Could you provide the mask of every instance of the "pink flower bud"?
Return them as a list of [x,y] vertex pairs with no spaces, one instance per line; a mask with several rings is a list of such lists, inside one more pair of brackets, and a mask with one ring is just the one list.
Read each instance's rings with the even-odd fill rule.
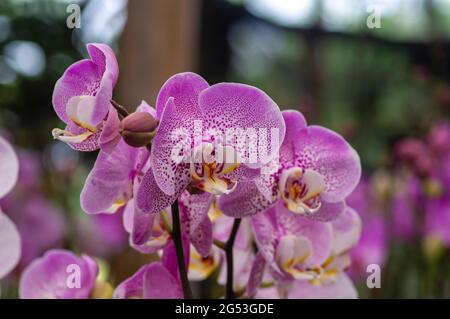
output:
[[134,112],[123,119],[121,123],[121,134],[126,143],[134,147],[142,147],[150,144],[156,132],[158,125],[158,121],[150,114],[146,112]]

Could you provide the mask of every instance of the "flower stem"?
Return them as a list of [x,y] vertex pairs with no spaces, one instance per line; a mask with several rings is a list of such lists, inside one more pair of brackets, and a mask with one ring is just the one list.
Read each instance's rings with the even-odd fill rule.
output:
[[183,290],[184,298],[187,299],[192,299],[193,297],[191,289],[187,275],[182,241],[181,234],[179,211],[178,200],[177,200],[171,205],[172,217],[172,222],[173,226],[172,233],[172,237],[174,242],[176,253],[179,271],[180,278]]
[[228,240],[226,244],[225,250],[227,265],[227,271],[226,294],[226,299],[235,299],[235,294],[233,288],[233,273],[234,275],[233,266],[233,248],[237,233],[241,222],[241,218],[235,218],[230,235]]
[[113,106],[122,117],[126,117],[130,114],[129,113],[126,108],[115,101],[111,99],[111,101],[110,101]]

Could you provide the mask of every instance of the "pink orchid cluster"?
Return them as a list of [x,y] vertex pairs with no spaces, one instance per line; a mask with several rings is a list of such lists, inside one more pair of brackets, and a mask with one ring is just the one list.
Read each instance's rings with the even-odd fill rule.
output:
[[[210,86],[202,77],[191,72],[173,75],[161,88],[153,108],[143,101],[131,115],[111,98],[118,76],[118,65],[112,50],[104,44],[88,44],[90,58],[72,64],[55,85],[53,103],[57,115],[68,126],[63,130],[54,128],[53,136],[79,151],[101,150],[81,192],[81,207],[88,214],[123,214],[123,226],[129,235],[130,246],[144,254],[155,253],[159,259],[143,266],[132,276],[113,289],[109,284],[98,279],[99,267],[94,259],[85,255],[79,257],[68,251],[54,250],[35,260],[23,273],[20,284],[21,298],[192,298],[190,281],[204,280],[216,273],[219,284],[225,285],[225,298],[356,298],[356,290],[344,271],[350,266],[350,251],[360,238],[361,221],[357,213],[345,203],[361,178],[361,167],[358,154],[339,134],[322,127],[308,124],[299,111],[281,111],[275,102],[261,90],[248,85],[233,83],[221,83]],[[71,289],[67,284],[67,265],[76,264],[81,272],[80,289]]]
[[417,139],[409,138],[400,141],[396,146],[395,152],[398,160],[397,164],[399,173],[395,177],[394,182],[396,186],[392,200],[392,207],[394,230],[394,237],[405,240],[416,240],[423,237],[425,245],[433,249],[440,247],[450,247],[450,143],[450,122],[441,122],[434,125],[426,136]]
[[[387,268],[392,264],[394,268],[412,267],[411,261],[404,265],[402,260],[397,260],[396,253],[390,247],[398,246],[407,252],[408,246],[421,257],[425,257],[429,263],[440,259],[440,264],[447,265],[443,258],[450,247],[450,143],[450,125],[447,121],[434,124],[426,135],[419,138],[405,138],[397,142],[394,146],[392,167],[379,169],[369,177],[363,178],[357,187],[347,199],[348,204],[359,212],[364,226],[360,240],[351,252],[352,261],[351,276],[356,279],[363,279],[366,274],[366,265],[375,264],[382,266],[388,263]],[[402,281],[397,276],[396,280]],[[422,251],[416,248],[421,247]]]

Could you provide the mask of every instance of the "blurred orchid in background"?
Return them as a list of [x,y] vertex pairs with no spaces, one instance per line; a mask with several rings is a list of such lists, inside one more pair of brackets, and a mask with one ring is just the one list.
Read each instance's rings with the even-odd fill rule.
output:
[[[16,227],[10,219],[0,210],[0,280],[11,271],[12,271],[18,262],[21,254],[21,239]],[[4,197],[14,186],[17,180],[19,171],[19,163],[16,155],[12,147],[4,138],[0,136],[0,198]]]

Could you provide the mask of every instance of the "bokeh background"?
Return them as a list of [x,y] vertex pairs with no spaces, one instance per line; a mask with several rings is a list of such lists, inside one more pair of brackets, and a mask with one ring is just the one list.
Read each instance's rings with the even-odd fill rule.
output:
[[[81,154],[51,139],[51,129],[60,125],[51,105],[52,88],[67,66],[86,55],[85,43],[100,42],[111,44],[119,57],[120,73],[115,100],[133,110],[143,99],[153,106],[159,87],[173,74],[182,71],[197,71],[210,82],[235,81],[257,86],[265,91],[284,109],[297,109],[304,113],[309,123],[324,125],[342,134],[360,153],[364,171],[363,181],[348,202],[361,213],[364,223],[361,244],[353,251],[354,262],[350,272],[358,284],[360,296],[366,298],[450,298],[450,155],[450,127],[447,122],[450,111],[450,0],[128,0],[1,0],[0,5],[0,131],[17,146],[21,164],[20,180],[13,193],[1,201],[2,209],[15,221],[24,239],[22,260],[2,290],[2,297],[16,297],[18,273],[32,260],[50,248],[63,247],[103,258],[102,274],[117,283],[130,275],[151,257],[138,254],[127,247],[128,239],[121,226],[121,216],[86,216],[79,207],[79,193],[97,154]],[[368,289],[365,283],[367,265],[373,263],[381,265],[381,289]],[[78,4],[81,8],[81,29],[69,29],[66,24],[68,4]],[[381,28],[369,28],[366,23],[373,7],[381,13]]]

